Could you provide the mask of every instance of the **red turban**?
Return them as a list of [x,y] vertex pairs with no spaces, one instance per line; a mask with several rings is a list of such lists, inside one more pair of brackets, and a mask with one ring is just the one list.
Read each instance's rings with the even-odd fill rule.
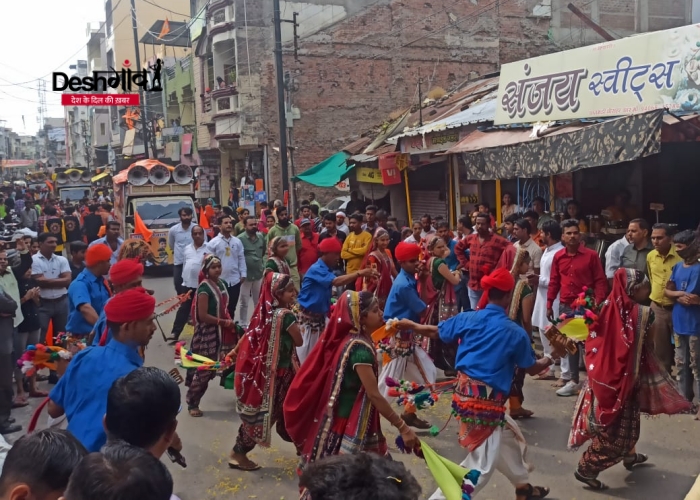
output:
[[325,239],[319,244],[318,248],[321,253],[340,253],[342,250],[342,246],[340,242],[336,237],[330,237]]
[[92,267],[101,262],[110,261],[112,257],[112,251],[107,245],[103,244],[97,244],[89,247],[85,254],[85,262],[88,267]]
[[124,323],[148,319],[154,313],[156,303],[155,298],[149,294],[147,290],[142,287],[137,287],[114,295],[105,305],[104,310],[108,322],[119,323]]
[[483,309],[488,303],[488,296],[489,292],[493,287],[504,292],[509,292],[513,290],[515,286],[515,281],[512,275],[508,270],[502,268],[493,272],[492,274],[482,277],[481,282],[481,286],[483,290],[483,294],[477,306],[477,309]]
[[412,260],[419,258],[421,251],[420,247],[417,244],[404,242],[400,242],[397,246],[395,250],[395,256],[398,262],[404,262]]
[[136,259],[124,259],[111,266],[109,273],[110,282],[115,285],[124,285],[137,279],[144,275],[144,266]]

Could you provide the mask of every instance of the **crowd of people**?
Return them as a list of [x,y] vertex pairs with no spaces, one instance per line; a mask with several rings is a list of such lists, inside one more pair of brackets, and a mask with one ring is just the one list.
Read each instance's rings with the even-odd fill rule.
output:
[[[426,214],[409,228],[402,228],[379,207],[355,205],[335,213],[324,213],[312,194],[294,219],[280,201],[251,215],[247,209],[217,206],[212,200],[194,211],[184,206],[168,237],[174,264],[173,287],[179,301],[169,341],[178,343],[188,321],[195,325],[189,351],[221,363],[219,371],[189,369],[185,378],[187,414],[194,419],[206,416],[200,406],[211,379],[232,374],[240,423],[227,464],[233,469],[250,472],[261,467],[248,456],[258,446],[270,446],[273,426],[279,438],[293,444],[299,457],[300,493],[304,499],[341,498],[337,491],[370,488],[386,493],[381,498],[418,498],[421,488],[400,463],[388,461],[389,445],[382,431],[382,419],[397,429],[407,452],[421,450],[415,429],[431,429],[414,404],[397,407],[393,381],[404,380],[434,388],[441,372],[454,383],[452,407],[460,427],[458,442],[467,450],[462,466],[480,471],[477,494],[497,469],[513,483],[517,500],[544,498],[550,489],[531,484],[525,454],[526,443],[517,421],[535,415],[523,406],[525,378],[552,381],[558,397],[579,397],[568,445],[574,449],[590,441],[573,475],[593,490],[606,488],[597,475],[621,461],[630,471],[649,457],[636,451],[641,414],[697,412],[692,400],[700,394],[700,307],[700,240],[693,230],[673,234],[671,226],[631,218],[626,235],[609,248],[604,261],[585,244],[585,227],[573,201],[568,219],[559,222],[544,211],[545,201],[537,198],[526,212],[504,199],[505,222],[499,228],[487,205],[460,219],[454,230],[446,220]],[[17,368],[17,358],[28,346],[45,340],[49,328],[64,333],[66,345],[91,346],[76,352],[64,372],[53,373],[46,407],[53,423],[67,419],[67,432],[49,429],[20,438],[9,454],[0,481],[0,497],[15,489],[60,492],[66,500],[112,498],[105,491],[138,491],[129,498],[171,498],[172,477],[158,460],[164,454],[183,462],[183,445],[176,432],[181,396],[173,375],[144,365],[146,349],[156,329],[154,292],[143,288],[144,266],[155,257],[143,239],[121,239],[119,222],[99,214],[94,204],[74,208],[46,201],[41,213],[76,218],[81,237],[59,239],[46,220],[36,240],[17,237],[14,264],[0,251],[0,319],[13,340],[0,343],[0,434],[20,431],[9,411],[32,397],[48,396]],[[591,293],[599,320],[587,339],[567,354],[546,333],[563,316],[572,315],[582,294]],[[101,218],[97,234],[87,235],[86,220],[92,213]],[[49,480],[45,471],[57,460],[63,473]],[[534,352],[533,334],[540,337],[544,353]],[[35,474],[18,468],[33,459]],[[439,489],[430,498],[446,498]]]

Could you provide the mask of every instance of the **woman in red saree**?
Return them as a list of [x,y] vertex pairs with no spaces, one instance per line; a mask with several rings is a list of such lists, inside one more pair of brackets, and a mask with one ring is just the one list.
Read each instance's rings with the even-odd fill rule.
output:
[[367,291],[373,293],[377,297],[380,309],[383,309],[391,288],[393,281],[397,274],[392,257],[388,250],[390,242],[390,236],[387,230],[380,227],[374,233],[372,245],[369,252],[365,255],[360,269],[371,268],[380,274],[380,278],[364,277],[358,278],[356,282],[356,290],[361,291]]
[[284,405],[284,417],[287,431],[301,454],[301,468],[326,456],[367,452],[383,455],[388,453],[387,442],[381,431],[379,416],[384,416],[401,434],[408,449],[418,445],[418,438],[380,393],[377,382],[377,362],[371,334],[383,325],[382,312],[374,295],[367,292],[345,291],[334,306],[332,317],[320,339],[297,374],[288,392]]
[[[428,252],[425,277],[419,282],[419,293],[421,298],[427,305],[421,323],[436,326],[440,322],[457,315],[457,299],[454,287],[460,283],[460,273],[450,271],[444,259],[448,256],[450,251],[444,239],[433,234],[428,239],[426,248]],[[449,374],[456,374],[454,367],[457,345],[447,345],[439,339],[425,339],[425,350],[434,361],[436,366]]]
[[640,305],[648,300],[650,293],[649,281],[644,274],[636,270],[621,268],[614,274],[612,291],[601,309],[597,328],[590,332],[585,345],[588,380],[578,399],[569,440],[569,448],[575,449],[591,439],[591,444],[580,459],[575,475],[576,479],[593,489],[600,490],[607,488],[597,477],[599,473],[622,461],[626,469],[632,470],[635,465],[646,462],[648,457],[637,452],[635,447],[640,431],[640,412],[650,415],[675,414],[688,410],[692,407],[677,390],[666,370],[661,368],[650,343],[652,339],[647,335],[654,318],[650,307]]
[[292,441],[286,431],[283,413],[283,403],[299,363],[293,347],[302,345],[302,338],[294,315],[290,309],[296,297],[296,289],[289,275],[268,272],[264,278],[260,297],[248,329],[236,347],[228,355],[237,361],[234,383],[237,396],[237,410],[242,420],[229,462],[231,468],[247,471],[257,470],[261,467],[247,458],[247,454],[257,445],[268,447],[271,439],[271,429],[274,424],[279,437],[288,442]]

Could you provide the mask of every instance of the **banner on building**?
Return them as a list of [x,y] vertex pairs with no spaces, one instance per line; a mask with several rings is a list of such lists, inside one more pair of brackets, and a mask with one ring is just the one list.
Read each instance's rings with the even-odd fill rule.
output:
[[382,184],[382,176],[378,168],[360,167],[355,167],[356,175],[356,179],[358,182],[362,182]]
[[654,32],[507,64],[501,68],[495,124],[503,124],[629,115],[663,108],[685,111],[700,111],[700,25],[691,25],[675,29]]

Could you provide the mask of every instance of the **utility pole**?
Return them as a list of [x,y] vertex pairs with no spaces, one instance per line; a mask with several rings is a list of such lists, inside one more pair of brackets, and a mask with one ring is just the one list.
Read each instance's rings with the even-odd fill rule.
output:
[[[148,146],[148,142],[147,119],[146,110],[144,102],[144,96],[143,87],[139,87],[140,116],[142,128],[141,129],[144,148],[145,159],[149,159]],[[141,71],[141,67],[140,54],[138,42],[137,20],[136,15],[135,0],[130,1],[131,6],[132,26],[134,43],[136,66],[137,70]]]
[[91,151],[91,134],[89,134],[89,130],[88,123],[84,120],[81,121],[82,127],[82,131],[83,135],[85,156],[86,160],[86,165],[88,171],[90,169]]
[[418,69],[418,74],[419,78],[418,83],[418,96],[419,102],[418,100],[419,108],[419,126],[423,126],[422,104],[423,99],[422,98],[422,78],[420,75],[420,66]]
[[[285,192],[289,191],[289,174],[288,170],[286,116],[285,110],[284,77],[282,53],[281,26],[280,0],[273,0],[274,16],[275,57],[278,108],[280,164],[281,166],[283,198]],[[131,0],[133,5],[134,0]]]
[[[285,76],[284,81],[286,93],[286,101],[285,105],[286,109],[286,129],[288,134],[290,154],[289,154],[292,178],[295,174],[294,155],[293,122],[294,120],[292,114],[292,93],[294,85],[293,77],[290,73],[286,73]],[[297,207],[296,202],[296,183],[292,182],[289,199],[290,211],[294,211]]]

